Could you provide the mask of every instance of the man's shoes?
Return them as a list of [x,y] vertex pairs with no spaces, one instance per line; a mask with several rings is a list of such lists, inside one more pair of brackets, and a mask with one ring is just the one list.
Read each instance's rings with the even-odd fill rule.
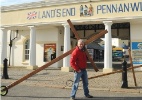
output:
[[92,98],[94,97],[88,94],[86,97],[87,98]]
[[75,100],[75,98],[71,97],[70,100]]

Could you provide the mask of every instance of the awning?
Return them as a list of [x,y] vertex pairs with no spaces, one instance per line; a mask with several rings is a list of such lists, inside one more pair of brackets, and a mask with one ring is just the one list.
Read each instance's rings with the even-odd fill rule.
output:
[[105,49],[98,44],[99,43],[93,42],[87,45],[87,49],[94,49],[103,50]]

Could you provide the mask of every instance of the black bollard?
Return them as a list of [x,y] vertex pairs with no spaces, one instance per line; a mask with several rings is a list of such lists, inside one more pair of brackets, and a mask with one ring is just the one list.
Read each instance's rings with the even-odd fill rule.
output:
[[3,61],[3,74],[2,79],[9,79],[9,77],[7,71],[8,66],[7,65],[7,61],[9,61],[5,58]]
[[122,84],[121,88],[128,88],[127,73],[127,62],[124,60],[122,64]]

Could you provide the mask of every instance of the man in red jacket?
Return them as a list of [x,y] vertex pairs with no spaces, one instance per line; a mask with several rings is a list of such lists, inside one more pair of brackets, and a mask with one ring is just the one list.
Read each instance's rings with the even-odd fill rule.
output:
[[75,74],[74,72],[74,82],[72,87],[71,96],[71,100],[75,100],[75,96],[77,91],[80,79],[81,78],[82,78],[84,93],[84,95],[88,98],[93,98],[93,96],[89,95],[88,82],[88,77],[86,69],[87,65],[87,57],[86,55],[84,45],[85,47],[84,42],[81,38],[80,40],[79,38],[78,43],[74,51],[72,52],[70,62],[71,65],[74,70]]

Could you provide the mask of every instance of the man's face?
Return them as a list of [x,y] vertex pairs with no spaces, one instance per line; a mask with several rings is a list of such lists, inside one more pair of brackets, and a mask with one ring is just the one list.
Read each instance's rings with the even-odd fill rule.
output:
[[80,50],[81,49],[84,47],[84,42],[78,42],[78,46]]

